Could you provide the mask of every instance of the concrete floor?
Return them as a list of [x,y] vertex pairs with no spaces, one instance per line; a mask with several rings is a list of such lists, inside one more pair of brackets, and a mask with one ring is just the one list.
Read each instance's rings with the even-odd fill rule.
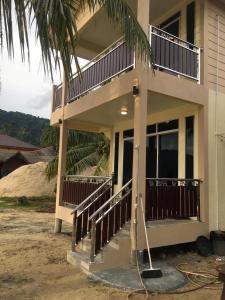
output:
[[[92,280],[98,281],[111,286],[117,288],[128,290],[132,290],[144,288],[143,287],[140,282],[140,279],[136,268],[131,266],[127,266],[129,267],[124,267],[116,268],[108,270],[95,272],[89,275]],[[155,261],[157,262],[153,262],[153,266],[161,269],[162,273],[163,273],[163,277],[159,278],[149,279],[144,279],[144,283],[149,290],[153,292],[162,292],[174,290],[182,287],[185,285],[186,281],[185,277],[178,271],[174,267],[169,265],[165,262],[159,261]],[[150,267],[148,265],[143,265],[142,269]]]

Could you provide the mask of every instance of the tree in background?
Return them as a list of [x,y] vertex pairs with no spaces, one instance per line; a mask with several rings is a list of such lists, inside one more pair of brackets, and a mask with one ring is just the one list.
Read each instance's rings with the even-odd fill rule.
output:
[[44,128],[49,127],[49,120],[42,118],[36,117],[31,115],[18,112],[7,112],[3,110],[0,109],[0,134],[8,135],[12,137],[14,137],[25,142],[29,143],[38,147],[40,146],[40,140],[42,132]]
[[[103,173],[107,172],[109,156],[110,148],[110,143],[108,139],[103,133],[92,133],[80,131],[70,130],[68,138],[67,156],[66,167],[66,174],[71,175],[80,173],[88,168],[93,167],[93,175],[100,175]],[[56,152],[58,153],[59,147],[59,129],[54,127],[46,127],[42,135],[41,140],[41,146],[46,147],[52,145],[54,146]],[[57,175],[58,159],[58,155],[54,160],[50,162],[46,168],[46,175],[49,180]]]
[[[77,21],[79,12],[84,10],[88,7],[90,11],[95,11],[99,6],[104,8],[110,21],[115,25],[119,26],[129,46],[135,49],[140,57],[148,62],[152,62],[151,49],[148,39],[142,28],[138,22],[135,15],[125,0],[43,0],[0,0],[0,41],[2,46],[6,43],[7,49],[10,56],[13,56],[14,48],[14,26],[18,28],[22,60],[29,57],[30,50],[29,47],[29,30],[32,24],[36,27],[36,38],[40,43],[42,54],[42,59],[45,70],[53,76],[53,72],[55,67],[60,69],[62,63],[65,74],[68,79],[72,74],[72,66],[74,62],[79,72],[79,67],[78,58],[76,54],[76,48],[79,43],[79,36],[77,28]],[[12,18],[15,13],[16,19],[15,25]]]

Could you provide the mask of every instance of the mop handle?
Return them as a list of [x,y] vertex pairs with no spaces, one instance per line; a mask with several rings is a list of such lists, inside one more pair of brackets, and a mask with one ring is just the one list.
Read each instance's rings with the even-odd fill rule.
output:
[[146,241],[148,254],[149,258],[150,269],[152,269],[153,268],[152,263],[149,244],[147,233],[146,223],[145,218],[143,206],[143,201],[142,196],[140,193],[140,197],[141,207],[143,220],[145,235]]

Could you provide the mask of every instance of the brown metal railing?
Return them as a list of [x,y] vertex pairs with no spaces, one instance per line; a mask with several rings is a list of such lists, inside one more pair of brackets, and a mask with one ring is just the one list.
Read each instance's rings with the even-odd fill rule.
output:
[[91,221],[91,249],[90,258],[91,262],[94,262],[95,257],[99,252],[111,239],[131,218],[131,209],[132,187],[132,179],[126,184],[125,184],[119,192],[114,195],[107,201],[97,210],[90,216],[89,221]]
[[152,51],[154,58],[154,65],[161,70],[166,70],[170,72],[190,78],[199,82],[200,84],[200,49],[194,45],[187,42],[160,29],[150,25],[150,40]]
[[134,53],[127,45],[124,41],[119,40],[109,48],[102,53],[82,69],[82,78],[80,78],[77,73],[71,80],[69,86],[67,102],[70,102],[75,100],[89,91],[92,90],[101,85],[104,84],[112,78],[124,72],[129,69],[132,69],[134,65]]
[[65,205],[72,205],[72,206],[81,204],[84,200],[94,192],[104,183],[109,179],[109,177],[89,176],[78,176],[73,175],[64,177],[63,188],[62,204]]
[[54,96],[53,111],[54,111],[61,107],[62,105],[62,84],[61,84],[57,86],[56,87],[54,92]]
[[72,244],[72,251],[75,251],[75,248],[78,243],[89,233],[91,224],[89,218],[90,216],[112,196],[113,192],[113,178],[111,177],[104,182],[100,184],[100,186],[72,211],[71,214],[73,214],[73,221]]
[[[133,69],[134,65],[134,51],[128,47],[121,37],[120,39],[111,45],[87,64],[81,70],[81,76],[79,76],[77,72],[70,80],[68,90],[66,102],[69,103],[73,101],[87,93],[92,90],[93,90],[109,81],[113,78],[129,70]],[[54,99],[53,111],[60,107],[62,102],[62,84],[57,87],[55,92]]]
[[187,218],[192,217],[197,217],[200,221],[200,180],[196,179],[174,179],[164,178],[154,179],[146,179],[146,220],[157,220],[170,218],[177,219]]

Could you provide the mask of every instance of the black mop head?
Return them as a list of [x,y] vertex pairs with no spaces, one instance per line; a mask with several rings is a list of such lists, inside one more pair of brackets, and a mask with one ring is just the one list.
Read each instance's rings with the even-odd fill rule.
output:
[[141,272],[141,277],[144,278],[159,278],[163,276],[162,273],[162,271],[158,268],[154,268],[150,269],[146,269]]

